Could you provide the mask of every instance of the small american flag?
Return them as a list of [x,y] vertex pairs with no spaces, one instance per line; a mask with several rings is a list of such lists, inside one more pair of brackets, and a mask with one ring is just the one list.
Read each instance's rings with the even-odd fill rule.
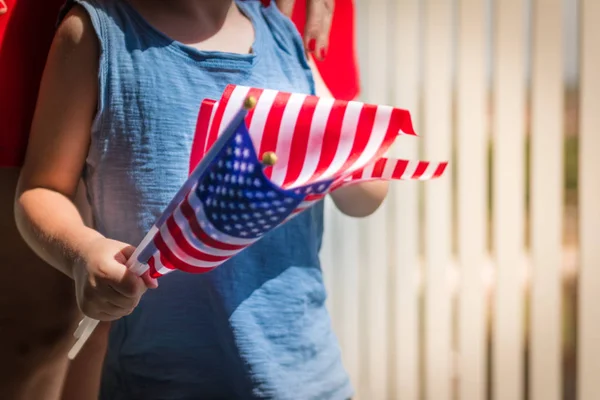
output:
[[214,144],[215,152],[205,164],[200,163],[201,172],[197,178],[192,175],[193,185],[179,204],[155,225],[153,239],[147,250],[139,254],[138,262],[148,265],[152,277],[158,277],[176,269],[192,273],[203,273],[213,269],[256,241],[266,233],[284,222],[302,206],[307,196],[323,196],[333,181],[323,181],[292,189],[283,189],[270,181],[265,175],[263,169],[264,165],[259,161],[243,120]]
[[[140,274],[149,269],[151,276],[158,277],[175,270],[196,273],[209,272],[258,240],[265,234],[321,200],[325,195],[342,186],[362,181],[378,179],[429,179],[441,176],[447,164],[391,159],[383,157],[398,135],[415,135],[408,111],[390,107],[343,101],[300,94],[229,85],[219,101],[206,100],[201,104],[190,163],[190,176],[178,194],[148,234],[135,255],[136,272]],[[279,160],[273,165],[266,165],[260,161],[268,154],[275,154]],[[248,99],[253,99],[252,107],[244,107]]]

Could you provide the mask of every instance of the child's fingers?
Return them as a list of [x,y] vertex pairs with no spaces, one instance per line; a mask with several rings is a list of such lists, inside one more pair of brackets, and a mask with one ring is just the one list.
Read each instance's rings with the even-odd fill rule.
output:
[[312,53],[317,60],[323,60],[326,56],[327,50],[329,43],[329,37],[333,14],[334,4],[334,0],[307,0],[307,18],[304,37],[305,46],[308,53]]
[[121,263],[126,264],[129,259],[133,254],[135,251],[135,247],[131,246],[132,245],[128,245],[121,249],[119,254],[117,255],[116,260]]
[[133,312],[133,308],[129,309],[124,309],[108,303],[104,303],[94,308],[91,312],[89,308],[84,313],[87,317],[101,321],[114,321],[131,314]]
[[154,278],[151,277],[148,271],[141,276],[141,277],[147,288],[152,289],[156,289],[158,286],[158,280]]
[[96,287],[90,286],[86,287],[83,293],[83,298],[79,304],[80,308],[84,315],[95,319],[106,320],[113,320],[130,314],[137,305],[140,299],[134,299],[128,298],[117,292],[107,284],[103,283]]
[[106,266],[105,270],[107,273],[106,279],[110,282],[110,286],[116,291],[125,297],[135,299],[140,297],[147,289],[145,282],[138,276],[133,273],[124,265],[116,262]]
[[[128,260],[129,260],[135,251],[135,247],[131,246],[125,246],[116,257],[116,261],[121,264],[126,265]],[[156,279],[150,277],[148,272],[140,277],[146,288],[154,289],[158,287],[158,283]]]
[[130,306],[128,307],[124,307],[116,304],[111,301],[105,301],[99,308],[99,313],[104,313],[113,317],[118,318],[128,315],[133,311],[134,307]]

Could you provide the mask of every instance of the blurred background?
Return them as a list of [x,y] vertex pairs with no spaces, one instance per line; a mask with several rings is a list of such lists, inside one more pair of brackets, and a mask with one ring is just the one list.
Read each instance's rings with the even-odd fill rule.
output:
[[436,161],[450,160],[450,168],[442,179],[429,182],[395,182],[387,202],[376,214],[363,222],[343,217],[328,203],[323,260],[333,326],[339,337],[346,367],[351,375],[359,399],[498,400],[600,399],[600,44],[600,0],[357,0],[357,37],[363,101],[410,109],[419,138],[400,137],[394,149],[395,156]]

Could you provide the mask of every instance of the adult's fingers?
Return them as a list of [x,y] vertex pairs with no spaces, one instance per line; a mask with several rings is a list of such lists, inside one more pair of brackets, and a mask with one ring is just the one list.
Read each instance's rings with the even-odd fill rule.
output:
[[329,43],[329,37],[333,15],[334,7],[334,0],[307,0],[307,16],[304,39],[306,50],[310,53],[318,60],[323,60],[326,56],[327,50]]

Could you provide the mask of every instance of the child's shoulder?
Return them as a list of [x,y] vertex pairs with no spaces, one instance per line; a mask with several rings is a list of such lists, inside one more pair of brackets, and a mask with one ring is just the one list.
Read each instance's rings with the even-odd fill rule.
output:
[[94,49],[97,48],[97,42],[91,20],[89,14],[81,7],[76,4],[74,4],[64,11],[64,15],[60,18],[54,39],[56,51],[63,52],[72,52],[82,48]]
[[85,16],[89,23],[93,25],[101,24],[103,19],[118,19],[119,13],[117,10],[123,9],[126,5],[122,0],[67,0],[63,7],[59,16],[59,23],[62,23],[67,16],[72,14]]

